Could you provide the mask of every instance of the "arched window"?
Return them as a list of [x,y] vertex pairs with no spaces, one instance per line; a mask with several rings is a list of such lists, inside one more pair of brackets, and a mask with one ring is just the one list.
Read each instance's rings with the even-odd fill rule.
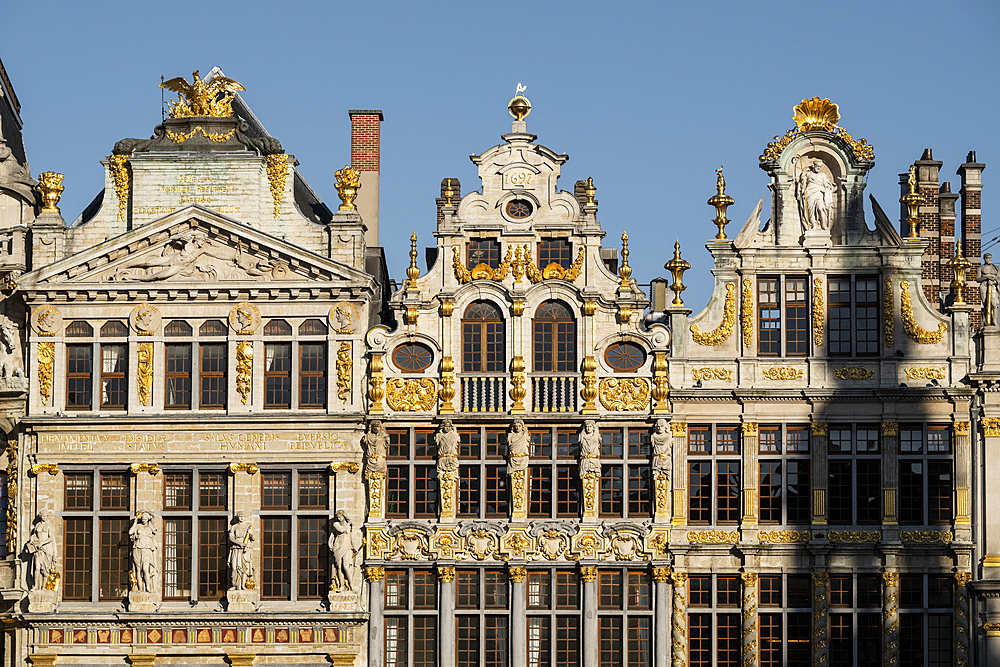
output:
[[537,309],[533,323],[533,371],[538,372],[574,372],[576,368],[576,323],[571,310],[564,303],[557,301],[546,301]]
[[487,301],[477,301],[469,306],[462,321],[463,361],[462,372],[504,372],[506,367],[505,360],[505,322],[498,307]]

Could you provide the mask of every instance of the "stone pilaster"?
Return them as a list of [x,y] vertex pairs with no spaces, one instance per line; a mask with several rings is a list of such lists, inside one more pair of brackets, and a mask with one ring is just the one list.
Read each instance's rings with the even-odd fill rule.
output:
[[[526,567],[510,567],[509,571],[511,583],[511,630],[510,634],[511,642],[510,667],[526,667],[527,659],[526,630],[526,592],[525,587]],[[586,651],[586,632],[585,630],[584,646]],[[584,599],[586,605],[586,591]]]
[[828,660],[829,644],[828,601],[828,586],[829,574],[825,572],[816,572],[812,574],[813,592],[813,637],[814,665],[822,665]]
[[889,665],[894,664],[898,661],[899,643],[899,621],[897,592],[898,594],[898,572],[884,572],[882,575],[884,583],[883,592],[883,629],[882,636],[884,664]]
[[759,466],[758,461],[759,443],[758,422],[742,422],[742,461],[743,471],[742,526],[747,527],[756,527],[758,520]]
[[898,524],[897,509],[898,467],[898,422],[886,422],[881,424],[883,454],[882,473],[883,499],[883,524],[894,526]]
[[438,566],[437,571],[440,582],[439,615],[440,641],[438,658],[440,667],[454,667],[456,659],[455,624],[455,587],[454,578],[456,569],[452,566]]
[[956,421],[953,425],[953,448],[955,459],[955,517],[956,539],[960,541],[968,541],[971,537],[970,495],[971,467],[972,454],[969,433],[970,423],[966,421]]
[[673,457],[674,462],[672,467],[673,477],[672,489],[673,493],[672,512],[672,524],[677,525],[686,525],[687,521],[686,513],[687,475],[687,423],[671,422]]
[[671,634],[668,630],[670,619],[671,596],[670,567],[653,567],[655,616],[654,623],[654,667],[670,667],[671,653]]
[[688,574],[675,572],[670,575],[673,586],[672,617],[671,625],[672,639],[672,667],[686,667],[687,649],[687,637],[686,590]]
[[528,469],[523,470],[510,473],[511,495],[512,500],[511,515],[511,519],[525,519],[527,511],[527,481]]
[[369,584],[369,608],[370,616],[368,624],[368,667],[382,667],[384,660],[383,612],[384,598],[384,567],[365,567],[365,574]]
[[754,667],[758,666],[759,650],[758,615],[757,611],[758,591],[758,573],[744,572],[741,576],[743,583],[742,612],[742,636],[741,651],[743,667]]
[[[982,507],[982,518],[983,542],[981,549],[983,569],[981,575],[983,579],[994,580],[1000,579],[1000,503],[984,503]],[[991,416],[983,416],[980,421],[983,432],[984,443],[982,479],[986,481],[1000,479],[1000,418],[992,414],[1000,414],[1000,406],[991,406],[988,402],[984,409]],[[984,401],[991,402],[996,393],[984,393]],[[1000,643],[998,645],[998,658],[1000,658]],[[996,620],[1000,623],[1000,615]]]
[[813,489],[813,507],[812,526],[825,526],[827,522],[827,492],[828,470],[827,460],[828,442],[828,424],[824,422],[812,422],[811,427],[811,477]]
[[439,476],[440,500],[440,519],[454,519],[456,515],[457,477],[456,472],[442,472]]
[[376,471],[368,471],[366,474],[368,490],[368,520],[381,520],[385,513],[385,477],[383,473]]
[[955,664],[965,667],[969,665],[970,651],[970,605],[969,592],[967,586],[972,576],[970,572],[955,572],[955,594],[955,647],[956,651]]

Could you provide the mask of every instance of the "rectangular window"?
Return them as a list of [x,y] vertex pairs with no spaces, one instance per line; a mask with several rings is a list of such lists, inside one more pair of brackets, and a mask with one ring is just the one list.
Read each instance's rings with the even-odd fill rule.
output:
[[716,450],[718,454],[739,454],[739,435],[737,427],[733,426],[718,426],[716,429],[716,440],[717,446]]
[[758,355],[763,356],[779,356],[781,351],[780,282],[778,278],[758,278]]
[[787,356],[806,356],[808,352],[808,343],[810,328],[808,317],[807,297],[808,293],[806,278],[802,277],[791,278],[785,277],[785,314],[786,336],[785,351]]
[[437,517],[437,505],[438,485],[437,472],[435,466],[419,465],[414,467],[414,517],[427,518]]
[[306,408],[326,408],[326,391],[327,347],[325,343],[300,343],[300,364],[299,368],[300,386],[300,396],[299,407]]
[[650,469],[649,465],[628,465],[629,477],[628,481],[629,487],[629,494],[628,509],[629,517],[635,518],[648,516],[651,514]]
[[463,517],[474,517],[478,516],[480,505],[480,466],[460,466],[458,482],[458,498],[457,515]]
[[933,667],[948,667],[952,666],[954,641],[952,632],[954,624],[952,614],[929,614],[927,618],[928,628],[927,636],[928,640],[928,666]]
[[266,343],[265,348],[265,408],[286,409],[291,407],[291,343]]
[[224,594],[228,586],[228,554],[229,550],[228,537],[228,517],[201,517],[198,521],[198,543],[199,555],[198,594],[200,599],[210,599]]
[[479,628],[479,618],[475,616],[468,616],[460,615],[456,617],[457,639],[456,661],[458,667],[478,667],[481,650]]
[[829,474],[828,487],[830,499],[829,498],[828,520],[831,525],[850,525],[852,521],[852,500],[853,496],[852,461],[848,460],[829,460]]
[[385,622],[385,652],[384,657],[386,667],[408,667],[407,631],[407,617],[386,617]]
[[829,614],[830,624],[830,664],[836,667],[853,667],[854,663],[853,656],[854,651],[853,640],[853,629],[852,614]]
[[67,409],[80,410],[92,410],[93,346],[89,344],[66,345],[67,357]]
[[130,569],[130,560],[129,555],[130,545],[128,533],[129,527],[129,518],[100,518],[100,529],[99,600],[117,600],[127,595],[129,586],[128,573]]
[[102,363],[101,382],[102,392],[101,409],[125,409],[127,402],[127,382],[128,348],[127,344],[101,344]]
[[739,614],[717,614],[717,641],[716,650],[717,656],[716,667],[740,667],[740,645],[741,631]]
[[854,316],[856,337],[857,355],[861,356],[872,355],[877,355],[879,350],[879,300],[878,279],[873,276],[862,277],[858,275],[855,279],[855,312]]
[[557,516],[564,517],[575,517],[579,515],[579,490],[580,486],[578,475],[577,466],[561,465],[556,467],[557,481]]
[[786,520],[787,524],[808,524],[810,520],[810,486],[809,482],[810,468],[810,461],[806,459],[794,459],[786,461],[785,489],[787,494],[785,500],[787,511]]
[[527,622],[527,635],[528,642],[527,651],[528,667],[547,667],[551,662],[550,650],[551,646],[550,617],[528,617]]
[[547,571],[532,571],[528,573],[527,592],[527,606],[530,608],[537,608],[548,609],[551,605],[552,590],[551,583],[551,574]]
[[528,511],[529,516],[536,516],[547,517],[551,515],[552,499],[551,467],[547,465],[530,465],[529,470],[529,488]]
[[707,461],[699,462],[689,462],[689,478],[688,482],[689,496],[689,522],[693,524],[710,524],[712,511],[711,483],[711,462]]
[[928,522],[932,524],[947,524],[951,522],[953,514],[952,509],[953,488],[952,479],[952,462],[948,460],[932,460],[928,460]]
[[413,621],[414,630],[412,667],[434,667],[438,665],[436,648],[437,630],[437,617],[426,616],[414,616]]
[[759,460],[759,519],[761,523],[772,524],[780,524],[782,517],[782,473],[780,460],[763,460]]
[[186,599],[191,597],[192,561],[192,518],[164,518],[164,589],[163,593],[164,599]]
[[556,667],[577,667],[580,663],[580,652],[581,642],[580,621],[579,617],[571,616],[556,616]]
[[484,650],[485,663],[486,667],[508,667],[509,618],[505,616],[493,615],[485,615],[486,640]]
[[485,467],[486,473],[486,487],[485,508],[487,517],[505,517],[507,513],[507,470],[505,465],[488,465]]
[[623,576],[621,572],[613,571],[615,572],[599,572],[599,608],[603,610],[623,610]]
[[191,405],[192,344],[188,343],[181,344],[165,344],[165,351],[165,387],[164,404],[165,408],[180,409],[189,409]]
[[386,513],[388,517],[397,518],[404,518],[408,517],[409,493],[408,466],[387,466]]
[[881,639],[881,614],[871,613],[858,613],[857,618],[858,630],[857,634],[858,662],[858,667],[882,667],[881,648],[882,644]]
[[827,297],[829,302],[828,307],[828,351],[831,356],[851,356],[851,333],[853,328],[851,310],[851,281],[849,277],[831,277],[828,281]]
[[91,582],[92,582],[93,522],[92,518],[65,518],[64,523],[64,570],[63,599],[72,600],[89,601],[92,595]]
[[484,601],[484,606],[488,609],[506,609],[508,596],[507,589],[507,575],[505,571],[501,570],[486,570],[484,573],[485,578]]
[[543,269],[551,263],[555,263],[564,268],[569,268],[572,263],[572,257],[570,244],[568,240],[564,239],[543,239],[539,244],[539,266]]
[[736,461],[718,461],[717,483],[718,523],[738,523],[740,506],[739,500],[740,494],[740,476],[739,471],[740,463]]
[[811,613],[789,613],[787,617],[787,660],[784,667],[810,667],[812,654],[811,635]]
[[291,517],[268,516],[261,517],[262,529],[262,540],[261,555],[262,571],[261,594],[264,599],[289,599],[291,591],[292,550]]
[[467,258],[467,269],[471,270],[482,263],[494,269],[498,267],[500,262],[500,246],[497,240],[493,239],[471,239],[468,245]]
[[652,667],[652,619],[648,617],[628,617],[628,659],[627,664],[631,667]]
[[326,516],[301,516],[297,518],[298,530],[298,599],[321,599],[327,592],[328,555],[330,551],[327,542],[327,525],[329,521]]
[[760,667],[782,667],[782,615],[762,613],[759,617],[760,633]]
[[688,430],[689,434],[688,450],[690,454],[711,454],[711,431],[709,426],[690,426]]
[[857,479],[856,483],[857,513],[857,524],[862,525],[871,525],[881,523],[881,498],[882,492],[880,460],[862,459],[857,461]]
[[809,453],[809,429],[806,427],[786,427],[786,453]]
[[[904,613],[899,616],[900,631],[899,642],[899,656],[901,665],[921,665],[925,663],[923,659],[924,653],[924,614]],[[950,659],[945,665],[951,665]]]
[[601,515],[606,516],[622,517],[623,509],[623,467],[619,465],[603,465],[601,472]]
[[760,454],[781,454],[781,429],[777,426],[760,426],[758,440]]
[[925,463],[922,459],[914,460],[900,459],[899,464],[899,522],[904,525],[924,525],[924,473]]
[[713,667],[712,632],[712,616],[708,614],[689,614],[689,658],[691,667]]
[[226,375],[228,360],[226,356],[226,343],[200,343],[199,348],[200,359],[199,370],[200,391],[199,396],[199,407],[205,409],[212,409],[225,408],[227,392]]
[[623,639],[622,632],[622,618],[615,616],[601,616],[599,620],[599,667],[607,667],[620,666],[622,662]]

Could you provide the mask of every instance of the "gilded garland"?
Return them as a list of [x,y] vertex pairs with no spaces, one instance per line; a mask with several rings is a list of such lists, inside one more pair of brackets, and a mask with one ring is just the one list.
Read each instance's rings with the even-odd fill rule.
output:
[[826,99],[815,98],[805,99],[793,109],[796,128],[788,130],[783,136],[775,136],[758,160],[763,163],[777,161],[784,150],[792,140],[808,131],[827,131],[839,137],[851,150],[856,160],[870,162],[874,160],[874,148],[864,139],[856,139],[843,128],[837,125],[840,117],[837,105]]
[[342,341],[337,352],[336,373],[337,371],[337,394],[341,401],[347,402],[349,400],[351,388],[351,372],[352,368],[351,349],[351,343],[348,341]]
[[846,380],[863,380],[872,378],[875,373],[874,369],[862,367],[844,367],[834,370],[833,374],[837,379]]
[[274,219],[278,219],[280,215],[281,205],[284,193],[287,176],[289,172],[288,159],[288,154],[272,154],[267,156],[267,160],[266,169],[270,185],[270,189],[273,201],[273,215]]
[[735,325],[735,283],[726,283],[726,295],[724,305],[724,313],[722,321],[718,327],[712,331],[703,333],[699,331],[697,323],[690,325],[691,337],[698,345],[712,346],[719,345],[725,342],[731,334]]
[[8,464],[7,468],[8,482],[7,492],[8,496],[6,538],[8,553],[16,553],[17,531],[17,522],[18,514],[17,510],[18,494],[17,469],[18,465],[18,442],[16,438],[7,441],[7,448]]
[[43,405],[47,405],[52,391],[53,373],[53,365],[55,353],[55,347],[53,342],[49,342],[44,341],[38,343],[37,353],[38,359],[38,373],[39,395]]
[[886,277],[884,282],[883,301],[884,323],[884,337],[886,346],[891,348],[894,344],[894,310],[893,279],[890,277]]
[[761,370],[763,376],[771,380],[794,380],[801,379],[804,373],[803,369],[785,366],[783,367],[770,367]]
[[900,315],[904,330],[913,341],[919,344],[935,344],[941,341],[947,329],[946,323],[940,322],[936,331],[925,330],[918,325],[914,319],[911,301],[909,281],[900,281],[901,293],[901,311]]
[[251,394],[252,378],[253,344],[251,341],[243,340],[238,343],[236,351],[236,356],[237,364],[236,369],[237,375],[236,382],[237,390],[241,397],[242,403],[246,404]]
[[153,377],[153,344],[148,342],[138,344],[137,355],[138,360],[136,374],[138,395],[140,402],[144,407],[150,404]]
[[742,290],[741,321],[744,347],[751,348],[753,341],[753,283],[751,279],[744,279]]
[[813,285],[813,335],[814,345],[818,347],[823,344],[824,310],[823,283],[821,278],[815,278]]
[[620,411],[638,411],[648,408],[650,396],[650,382],[644,378],[603,378],[599,384],[599,397],[602,404],[607,410]]
[[128,197],[130,187],[131,173],[129,162],[127,157],[123,155],[113,155],[109,157],[109,171],[112,177],[118,206],[118,215],[117,220],[120,222],[126,220]]
[[225,133],[211,133],[207,131],[200,126],[197,126],[187,133],[176,133],[166,129],[166,134],[170,140],[176,143],[183,143],[198,133],[212,141],[218,143],[224,142],[233,137],[236,132],[235,128]]

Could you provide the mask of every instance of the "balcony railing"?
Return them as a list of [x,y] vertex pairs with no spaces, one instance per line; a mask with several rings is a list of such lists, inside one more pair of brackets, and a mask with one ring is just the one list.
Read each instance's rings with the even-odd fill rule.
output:
[[531,411],[536,412],[577,412],[578,377],[574,376],[531,376]]
[[507,389],[506,378],[502,376],[464,376],[460,378],[461,384],[461,412],[505,412],[507,408]]

